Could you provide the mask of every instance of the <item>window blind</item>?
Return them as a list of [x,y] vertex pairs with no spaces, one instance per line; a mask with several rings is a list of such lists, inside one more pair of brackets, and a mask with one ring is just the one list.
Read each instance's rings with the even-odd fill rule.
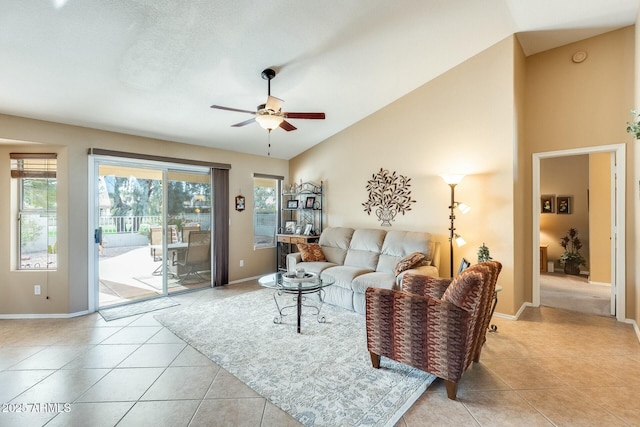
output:
[[57,153],[10,153],[11,167],[11,178],[56,178],[57,160]]

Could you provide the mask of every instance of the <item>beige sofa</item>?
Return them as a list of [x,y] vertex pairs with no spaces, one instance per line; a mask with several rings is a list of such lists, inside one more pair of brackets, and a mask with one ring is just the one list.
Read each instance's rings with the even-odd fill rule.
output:
[[[326,261],[318,261],[302,262],[302,253],[298,252],[287,255],[287,271],[294,271],[300,267],[309,272],[333,276],[335,283],[325,289],[325,302],[365,314],[365,292],[368,287],[374,287],[388,289],[398,289],[403,276],[408,272],[435,277],[439,277],[440,245],[432,240],[431,234],[423,232],[391,231],[376,229],[356,229],[340,227],[332,227],[324,230],[318,240]],[[421,265],[402,272],[396,276],[394,269],[400,260],[415,252],[424,253],[426,260]]]

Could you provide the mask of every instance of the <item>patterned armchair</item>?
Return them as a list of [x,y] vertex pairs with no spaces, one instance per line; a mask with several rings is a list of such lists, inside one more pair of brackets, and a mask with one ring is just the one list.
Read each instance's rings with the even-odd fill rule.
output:
[[366,323],[368,348],[374,368],[379,368],[381,356],[418,368],[444,379],[448,397],[456,400],[457,384],[472,361],[478,362],[491,316],[491,307],[497,279],[502,267],[499,262],[491,261],[474,265],[462,272],[454,280],[407,274],[402,281],[402,290],[392,290],[377,288],[368,288],[366,292]]

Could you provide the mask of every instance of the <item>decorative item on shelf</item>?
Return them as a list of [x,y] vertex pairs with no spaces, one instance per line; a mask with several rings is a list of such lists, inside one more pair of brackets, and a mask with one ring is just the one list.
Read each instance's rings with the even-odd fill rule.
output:
[[366,202],[361,204],[366,208],[364,210],[369,216],[374,207],[378,207],[375,212],[382,226],[392,226],[391,221],[394,221],[397,214],[400,213],[405,214],[405,212],[411,210],[411,204],[417,201],[411,198],[410,183],[411,178],[401,175],[397,175],[395,171],[391,173],[387,170],[381,168],[379,172],[373,175],[371,180],[367,182],[366,189],[369,193],[369,198]]
[[305,209],[313,209],[314,207],[315,201],[315,197],[309,196],[308,196],[305,201]]
[[555,211],[555,195],[541,195],[541,213],[554,213]]
[[286,221],[285,224],[285,233],[288,234],[294,234],[294,232],[296,229],[296,222],[294,221]]
[[578,275],[580,274],[580,265],[586,265],[586,261],[579,251],[582,247],[582,243],[578,236],[578,231],[574,228],[570,228],[565,236],[561,239],[560,244],[565,250],[565,251],[560,258],[560,263],[564,265],[564,270],[565,274]]
[[311,235],[313,225],[309,223],[308,222],[305,226],[303,234],[304,235],[308,236]]
[[627,122],[627,126],[626,131],[633,136],[636,140],[640,139],[640,115],[636,109],[632,109],[631,114],[634,118],[632,122]]
[[477,255],[478,263],[484,262],[493,260],[491,258],[489,248],[485,245],[484,241],[481,247],[479,247]]
[[240,212],[245,210],[245,197],[241,195],[239,195],[235,197],[235,209]]
[[459,235],[455,233],[455,209],[458,208],[463,215],[469,212],[471,208],[466,204],[455,201],[455,186],[460,183],[464,176],[465,175],[440,175],[443,179],[450,187],[450,203],[449,207],[450,213],[450,229],[449,227],[450,234],[449,238],[450,248],[450,277],[453,277],[454,265],[454,249],[453,242],[455,241],[458,247],[465,245],[466,241]]
[[556,200],[557,204],[557,214],[570,214],[572,213],[571,204],[571,196],[557,196]]
[[298,209],[298,200],[294,199],[287,201],[287,209]]

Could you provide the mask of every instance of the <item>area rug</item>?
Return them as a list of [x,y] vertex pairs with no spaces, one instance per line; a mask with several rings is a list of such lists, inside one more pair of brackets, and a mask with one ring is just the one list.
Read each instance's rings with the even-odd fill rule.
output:
[[168,297],[162,297],[149,300],[106,309],[99,310],[99,312],[105,321],[110,321],[163,309],[179,305],[180,304]]
[[[321,324],[309,308],[304,312],[300,334],[296,333],[295,309],[288,310],[280,325],[273,322],[277,312],[271,290],[264,289],[250,292],[239,296],[217,300],[171,312],[158,314],[154,317],[175,334],[235,376],[254,390],[306,426],[393,426],[436,377],[383,357],[380,369],[373,369],[366,345],[365,316],[326,304],[321,311],[327,322]],[[286,296],[290,304],[292,295]]]

